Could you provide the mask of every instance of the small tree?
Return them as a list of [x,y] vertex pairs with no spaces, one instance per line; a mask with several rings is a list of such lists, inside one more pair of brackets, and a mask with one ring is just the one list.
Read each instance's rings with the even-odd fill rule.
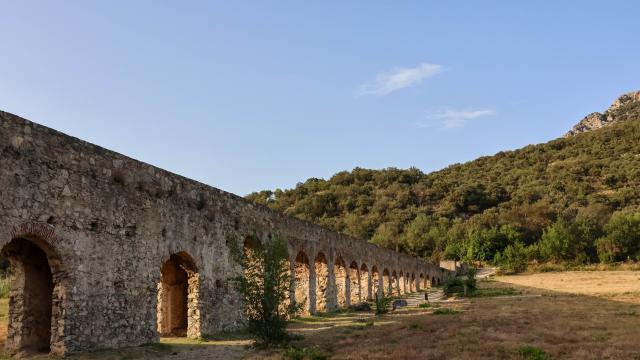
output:
[[507,246],[502,254],[497,254],[494,260],[501,268],[501,270],[507,273],[518,273],[524,271],[527,265],[526,252],[524,245],[518,241],[511,245]]
[[269,345],[278,344],[288,341],[290,337],[286,332],[287,319],[297,311],[295,304],[286,305],[289,299],[289,289],[291,280],[289,268],[287,248],[286,244],[278,235],[263,244],[257,241],[244,248],[237,239],[230,241],[232,255],[242,268],[243,274],[233,279],[237,290],[241,294],[245,306],[247,327],[248,331],[256,336],[260,345]]
[[567,222],[561,219],[560,219],[544,231],[540,243],[540,252],[543,258],[550,260],[566,260],[570,257],[569,251],[573,239],[571,225]]
[[391,302],[391,298],[386,297],[384,296],[380,296],[376,291],[375,298],[375,303],[376,307],[375,311],[376,315],[382,315],[387,313],[388,311],[388,307]]

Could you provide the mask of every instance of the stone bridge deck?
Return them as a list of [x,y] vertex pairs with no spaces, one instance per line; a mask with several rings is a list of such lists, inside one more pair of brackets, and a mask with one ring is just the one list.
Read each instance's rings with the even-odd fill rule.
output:
[[433,264],[369,244],[260,206],[234,195],[135,160],[7,113],[0,111],[0,245],[14,268],[10,297],[9,329],[6,346],[10,355],[40,351],[60,354],[157,342],[162,335],[182,335],[194,337],[239,328],[243,315],[241,301],[228,280],[240,271],[230,255],[229,239],[252,236],[265,240],[276,234],[287,241],[292,269],[296,274],[291,294],[309,312],[328,310],[371,298],[375,292],[392,291],[399,293],[418,289],[445,278],[450,273]]

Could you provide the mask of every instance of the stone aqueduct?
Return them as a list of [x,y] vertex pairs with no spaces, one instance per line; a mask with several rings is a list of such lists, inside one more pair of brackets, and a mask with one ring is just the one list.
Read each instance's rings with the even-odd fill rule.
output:
[[229,280],[240,270],[230,257],[229,238],[244,238],[251,234],[263,241],[276,234],[287,241],[291,268],[296,274],[290,295],[304,305],[304,311],[312,313],[336,308],[372,298],[375,293],[403,293],[426,287],[447,277],[450,273],[435,265],[345,236],[249,202],[242,198],[110,151],[4,112],[0,112],[0,244],[2,255],[10,260],[13,270],[10,293],[9,323],[6,347],[8,354],[22,354],[41,351],[62,355],[76,352],[157,342],[162,335],[195,337],[239,328],[243,315],[242,305]]

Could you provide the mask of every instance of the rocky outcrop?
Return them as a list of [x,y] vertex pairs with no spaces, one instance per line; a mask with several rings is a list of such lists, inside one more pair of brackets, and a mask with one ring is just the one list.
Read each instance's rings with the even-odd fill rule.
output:
[[621,121],[636,119],[640,119],[640,117],[630,116],[631,115],[637,115],[640,108],[640,91],[636,91],[621,96],[611,105],[607,111],[603,113],[595,112],[588,115],[577,124],[568,132],[564,136],[569,137],[581,133],[597,129],[611,125]]

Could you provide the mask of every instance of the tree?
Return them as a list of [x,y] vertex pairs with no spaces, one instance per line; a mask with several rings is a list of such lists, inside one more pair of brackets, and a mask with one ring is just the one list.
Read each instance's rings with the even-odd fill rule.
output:
[[524,271],[526,268],[527,261],[526,258],[526,250],[522,242],[517,242],[506,247],[503,253],[496,255],[495,260],[504,272],[509,273],[518,273]]
[[605,262],[622,261],[631,258],[636,258],[640,253],[640,213],[636,213],[616,212],[611,218],[605,227],[606,236],[597,240],[598,255],[601,261]]
[[237,239],[230,239],[232,256],[242,268],[242,274],[233,279],[236,288],[241,295],[245,306],[247,327],[248,331],[256,336],[260,345],[278,344],[289,340],[289,336],[286,332],[287,319],[298,311],[295,304],[287,305],[289,298],[290,278],[287,247],[285,243],[278,235],[264,243],[257,241],[255,236],[244,243],[244,248]]
[[400,241],[399,237],[399,233],[396,225],[391,223],[382,223],[377,229],[375,233],[371,239],[371,243],[373,243],[390,249],[394,249],[395,251],[399,251]]
[[547,260],[566,260],[570,258],[569,253],[571,242],[572,242],[571,225],[567,222],[561,219],[556,222],[544,231],[540,243],[540,253],[543,258]]

